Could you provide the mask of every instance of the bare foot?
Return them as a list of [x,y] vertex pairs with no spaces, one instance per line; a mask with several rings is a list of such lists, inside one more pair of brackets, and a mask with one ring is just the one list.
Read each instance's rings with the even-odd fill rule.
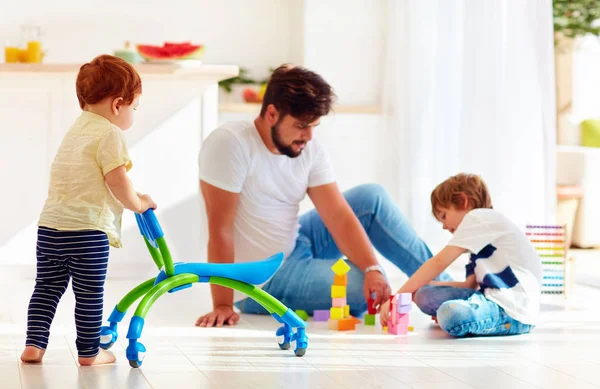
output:
[[79,357],[78,360],[81,366],[86,366],[106,364],[114,363],[116,360],[116,358],[112,352],[103,349],[99,349],[99,354],[94,357]]
[[32,346],[26,346],[25,349],[22,354],[21,357],[22,362],[27,363],[41,363],[44,355],[45,354],[45,350]]

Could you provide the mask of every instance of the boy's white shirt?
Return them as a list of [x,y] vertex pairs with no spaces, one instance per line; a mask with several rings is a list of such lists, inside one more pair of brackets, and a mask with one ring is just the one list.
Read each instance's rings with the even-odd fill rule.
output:
[[541,261],[536,251],[524,233],[513,223],[507,218],[493,209],[476,209],[467,213],[458,227],[448,245],[462,248],[472,253],[470,262],[473,267],[476,279],[486,298],[496,303],[503,308],[510,317],[522,323],[536,325],[539,316],[542,275]]

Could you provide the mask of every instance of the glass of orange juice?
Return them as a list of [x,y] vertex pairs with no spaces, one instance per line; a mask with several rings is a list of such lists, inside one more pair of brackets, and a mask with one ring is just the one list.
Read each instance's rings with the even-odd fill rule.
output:
[[4,47],[5,61],[7,63],[15,63],[19,62],[19,45],[15,42],[17,41],[10,40],[6,40],[5,43]]

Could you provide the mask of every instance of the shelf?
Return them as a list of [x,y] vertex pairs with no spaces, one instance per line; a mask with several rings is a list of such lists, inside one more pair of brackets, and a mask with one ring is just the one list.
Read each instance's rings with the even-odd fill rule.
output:
[[[338,105],[333,107],[332,113],[334,114],[338,113],[351,114],[381,114],[381,108],[376,105]],[[254,114],[259,112],[261,108],[261,103],[246,103],[243,102],[239,103],[221,103],[218,110],[223,113],[249,113]]]
[[[132,65],[141,75],[156,78],[195,79],[199,80],[206,79],[218,81],[238,76],[239,72],[238,66],[230,65],[209,65],[201,64],[197,65],[163,64],[154,64],[143,63]],[[43,63],[39,64],[3,63],[0,66],[0,75],[12,74],[13,75],[31,75],[32,73],[45,75],[52,74],[76,74],[79,70],[82,64],[68,63]]]

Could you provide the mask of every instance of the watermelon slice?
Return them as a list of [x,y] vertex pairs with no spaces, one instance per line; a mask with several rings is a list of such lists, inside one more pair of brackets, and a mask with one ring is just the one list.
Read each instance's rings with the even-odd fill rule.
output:
[[178,43],[166,42],[162,46],[137,44],[136,48],[139,54],[145,59],[150,61],[153,60],[173,60],[196,59],[200,58],[204,51],[204,45],[194,45],[189,42]]

